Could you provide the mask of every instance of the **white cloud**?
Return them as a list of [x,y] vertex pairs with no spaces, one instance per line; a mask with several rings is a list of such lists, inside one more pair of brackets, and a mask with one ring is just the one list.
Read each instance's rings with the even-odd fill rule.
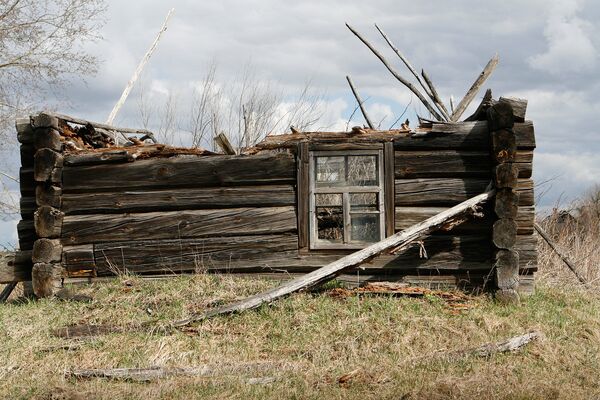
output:
[[581,11],[582,2],[573,0],[557,1],[551,8],[544,32],[548,47],[547,52],[533,56],[528,59],[529,64],[532,68],[556,74],[568,72],[583,72],[592,70],[597,65],[597,50],[591,38],[592,24],[576,15]]

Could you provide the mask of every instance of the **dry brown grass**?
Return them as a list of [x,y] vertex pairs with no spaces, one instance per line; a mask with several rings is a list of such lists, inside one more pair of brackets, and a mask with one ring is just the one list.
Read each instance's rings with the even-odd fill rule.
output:
[[[123,398],[129,399],[250,398],[434,398],[587,398],[600,395],[597,372],[600,367],[600,297],[595,291],[565,290],[542,286],[536,294],[515,307],[500,306],[485,296],[472,298],[469,308],[458,314],[438,297],[406,298],[375,296],[335,298],[322,293],[298,294],[253,312],[206,321],[189,330],[171,333],[133,331],[109,334],[77,341],[56,338],[50,334],[53,329],[76,323],[113,324],[122,326],[154,320],[157,325],[185,316],[218,300],[229,301],[270,287],[276,282],[199,274],[155,281],[129,277],[78,289],[94,297],[92,304],[44,300],[0,306],[0,338],[2,353],[0,369],[0,398],[68,399]],[[76,368],[148,367],[156,365],[174,367],[211,366],[223,372],[212,378],[176,377],[149,383],[122,382],[97,379],[76,381],[64,374]],[[534,329],[542,331],[546,337],[543,341],[532,343],[523,352],[496,356],[489,359],[444,357],[444,352],[465,349],[524,333]],[[275,367],[231,373],[231,365],[269,363]],[[248,378],[275,377],[271,384],[250,385]],[[123,279],[130,281],[132,286],[124,285]]]
[[[552,213],[544,218],[540,218],[539,223],[560,247],[576,266],[579,273],[589,282],[589,286],[598,288],[600,284],[600,186],[591,190],[585,197],[573,203],[569,208],[555,208]],[[580,285],[575,276],[560,259],[549,247],[540,236],[538,245],[539,257],[539,271],[537,275],[538,279],[552,285],[565,286]]]

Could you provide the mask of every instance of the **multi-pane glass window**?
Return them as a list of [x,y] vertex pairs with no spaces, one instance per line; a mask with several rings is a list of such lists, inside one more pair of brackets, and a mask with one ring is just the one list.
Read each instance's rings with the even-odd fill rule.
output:
[[384,215],[382,152],[378,150],[366,151],[330,152],[312,152],[310,156],[310,244],[312,249],[325,248],[360,248],[384,238]]

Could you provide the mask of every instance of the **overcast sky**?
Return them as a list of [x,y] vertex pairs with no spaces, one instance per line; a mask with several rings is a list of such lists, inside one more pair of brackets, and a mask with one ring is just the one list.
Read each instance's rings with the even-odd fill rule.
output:
[[[484,87],[492,88],[494,96],[517,96],[529,99],[527,115],[535,124],[537,145],[534,162],[534,178],[536,182],[552,181],[537,191],[546,193],[539,201],[539,206],[548,207],[560,199],[566,203],[600,181],[600,135],[596,121],[600,110],[598,66],[600,3],[573,0],[487,1],[407,1],[403,0],[337,1],[291,1],[259,0],[181,1],[133,0],[126,2],[110,1],[102,41],[86,47],[102,59],[98,74],[85,82],[73,82],[50,103],[65,113],[93,120],[105,121],[136,66],[153,40],[169,9],[176,8],[168,28],[145,71],[142,82],[148,97],[160,102],[169,92],[178,94],[180,115],[185,115],[187,96],[202,79],[211,63],[216,63],[217,80],[224,85],[240,76],[246,65],[250,65],[259,79],[271,82],[284,93],[286,102],[292,102],[310,80],[312,89],[324,95],[322,127],[343,129],[354,107],[344,76],[349,73],[367,101],[367,109],[386,129],[412,99],[409,91],[395,80],[375,57],[344,26],[345,21],[354,26],[396,63],[395,59],[373,26],[376,21],[418,69],[425,68],[445,100],[452,96],[459,101],[491,57],[497,52],[501,63]],[[138,87],[115,122],[119,125],[140,126]],[[412,119],[415,113],[427,114],[414,98],[407,114]],[[6,233],[3,244],[16,235],[3,228]],[[353,122],[363,123],[356,115]]]

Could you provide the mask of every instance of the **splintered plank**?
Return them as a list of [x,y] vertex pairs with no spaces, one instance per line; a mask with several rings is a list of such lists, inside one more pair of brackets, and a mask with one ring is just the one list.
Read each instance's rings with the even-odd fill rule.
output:
[[67,245],[130,240],[143,240],[189,238],[211,236],[257,235],[292,232],[296,232],[296,215],[294,207],[241,208],[138,213],[133,214],[65,216],[62,227],[61,242]]
[[64,167],[63,172],[63,192],[106,191],[122,191],[146,188],[202,187],[215,186],[226,186],[294,183],[296,167],[294,157],[289,154],[280,153],[275,155],[235,156],[226,155],[212,156],[184,156],[161,159],[153,159],[141,160],[125,164],[109,164],[74,167]]

